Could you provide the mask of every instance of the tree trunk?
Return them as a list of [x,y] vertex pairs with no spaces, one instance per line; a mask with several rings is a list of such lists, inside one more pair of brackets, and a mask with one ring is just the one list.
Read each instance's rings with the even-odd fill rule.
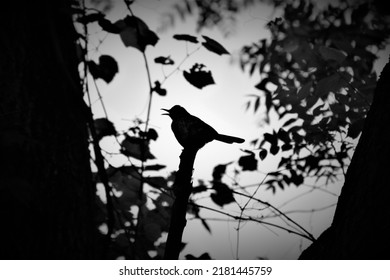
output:
[[76,50],[74,42],[76,38],[70,11],[70,1],[62,0],[44,0],[36,1],[23,0],[2,2],[0,51],[0,158],[2,166],[0,170],[0,259],[89,259],[94,258],[95,227],[93,222],[95,189],[91,179],[86,122],[86,111],[83,106],[82,91],[78,74]]
[[382,72],[375,91],[373,102],[365,123],[363,131],[347,173],[345,182],[340,195],[332,225],[308,248],[301,254],[300,259],[390,259],[390,180],[389,176],[390,168],[390,140],[389,136],[390,122],[390,63],[387,63]]

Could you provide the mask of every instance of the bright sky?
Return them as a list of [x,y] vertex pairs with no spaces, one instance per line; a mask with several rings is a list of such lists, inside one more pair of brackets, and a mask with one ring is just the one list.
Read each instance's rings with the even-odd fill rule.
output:
[[[254,86],[260,80],[256,74],[250,79],[247,73],[242,72],[237,64],[232,64],[232,58],[243,45],[269,36],[264,26],[277,15],[268,7],[259,5],[241,14],[232,36],[226,38],[217,30],[205,30],[200,34],[195,33],[194,19],[189,16],[184,23],[178,18],[174,27],[158,34],[160,40],[155,47],[148,47],[146,53],[150,65],[153,82],[164,78],[160,66],[152,62],[156,56],[170,56],[177,63],[185,57],[186,53],[185,43],[171,38],[175,34],[205,35],[219,41],[233,56],[219,56],[202,48],[182,65],[181,70],[187,70],[196,62],[204,63],[212,72],[216,85],[208,86],[200,90],[189,84],[183,77],[182,72],[174,73],[163,85],[168,94],[164,98],[154,94],[150,122],[150,127],[156,129],[159,135],[158,141],[151,143],[151,151],[157,158],[154,163],[168,165],[162,172],[163,177],[178,167],[181,148],[170,129],[171,119],[161,115],[161,108],[171,108],[174,104],[179,104],[214,127],[218,132],[237,136],[247,139],[246,143],[239,145],[229,145],[214,141],[200,150],[195,163],[194,182],[198,179],[210,180],[214,166],[235,160],[244,155],[239,149],[251,149],[248,143],[272,128],[260,126],[261,114],[254,115],[253,110],[245,113],[245,104],[248,99],[247,94],[258,93]],[[190,221],[186,227],[183,241],[188,243],[180,258],[189,253],[197,256],[208,251],[213,259],[235,259],[237,251],[237,241],[239,250],[238,255],[240,259],[253,259],[259,257],[273,259],[296,259],[302,250],[310,244],[306,240],[291,234],[252,223],[242,223],[238,236],[236,220],[209,222],[212,226],[212,236],[207,232],[198,221]],[[101,54],[108,54],[114,57],[119,65],[119,73],[110,84],[98,80],[97,84],[103,97],[109,118],[119,130],[128,128],[136,117],[145,120],[146,116],[149,90],[142,54],[136,49],[126,48],[117,36],[103,33],[97,28],[96,38],[104,39],[97,53],[91,52],[91,58],[97,60]],[[297,210],[310,210],[328,206],[337,202],[337,197],[342,181],[336,185],[326,187],[324,191],[312,191],[307,187],[291,187],[274,195],[262,188],[259,189],[260,198],[277,206],[289,203],[280,209],[284,211]],[[156,31],[161,26],[162,12],[172,10],[168,4],[176,1],[143,0],[136,2],[131,6],[135,15],[145,21],[151,30]],[[293,213],[289,215],[296,220],[316,237],[329,226],[335,207],[326,210],[310,213]],[[257,172],[245,172],[238,178],[241,184],[246,185],[260,182],[264,176]],[[107,16],[113,21],[124,18],[128,13],[121,0]],[[259,162],[259,170],[265,172],[275,170],[278,162],[277,158],[270,156],[263,162]],[[200,203],[222,210],[229,209],[238,215],[238,207],[230,206],[222,209],[205,198]],[[93,108],[96,117],[104,117],[99,101],[95,102]],[[227,218],[202,210],[201,217]],[[115,144],[115,140],[109,139],[102,144],[109,150]],[[194,50],[197,46],[189,44],[189,51]],[[288,201],[305,193],[305,195],[288,203]],[[166,68],[166,73],[170,72],[174,67]],[[113,161],[120,164],[120,160],[114,158]],[[261,207],[252,203],[251,207]],[[91,44],[98,44],[92,40]],[[245,203],[246,199],[239,202]]]

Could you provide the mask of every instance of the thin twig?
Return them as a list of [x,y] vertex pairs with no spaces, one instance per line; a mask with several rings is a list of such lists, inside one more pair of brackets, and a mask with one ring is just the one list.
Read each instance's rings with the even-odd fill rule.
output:
[[96,80],[94,77],[93,80],[97,94],[98,94],[99,100],[102,106],[106,119],[108,119],[108,115],[104,104],[102,96],[96,82]]
[[266,222],[249,217],[247,218],[234,215],[209,207],[203,205],[199,205],[191,202],[188,203],[197,207],[201,208],[214,212],[230,217],[236,220],[240,220],[256,222],[260,224],[262,224],[277,228],[285,231],[302,237],[307,239],[311,241],[313,241],[313,239],[306,235],[296,231],[292,230],[289,229],[279,225],[267,222]]
[[[310,213],[316,212],[323,211],[336,206],[338,204],[336,203],[329,204],[330,205],[318,208],[314,208],[309,210],[295,210],[287,211],[283,212],[286,214],[301,214]],[[275,218],[279,216],[277,215],[268,215],[263,217],[264,219],[271,218]]]

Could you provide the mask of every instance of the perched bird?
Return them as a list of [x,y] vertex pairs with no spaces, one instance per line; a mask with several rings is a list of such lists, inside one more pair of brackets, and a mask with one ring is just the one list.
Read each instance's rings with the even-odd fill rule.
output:
[[220,134],[212,127],[197,117],[190,114],[182,107],[178,105],[174,105],[171,109],[161,109],[168,113],[163,114],[170,116],[172,120],[171,128],[177,140],[184,148],[189,147],[197,148],[198,149],[202,147],[207,143],[213,140],[221,141],[229,144],[234,143],[242,143],[246,140],[237,137]]

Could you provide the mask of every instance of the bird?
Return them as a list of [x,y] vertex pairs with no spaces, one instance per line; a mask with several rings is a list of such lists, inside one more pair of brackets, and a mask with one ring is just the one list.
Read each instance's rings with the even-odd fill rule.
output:
[[183,148],[189,147],[199,149],[203,147],[207,143],[215,140],[230,144],[235,143],[243,143],[245,140],[241,138],[233,136],[226,135],[218,133],[214,128],[197,117],[192,115],[188,113],[186,109],[178,105],[174,105],[171,109],[161,109],[167,112],[162,115],[168,115],[172,120],[171,128],[177,140]]

